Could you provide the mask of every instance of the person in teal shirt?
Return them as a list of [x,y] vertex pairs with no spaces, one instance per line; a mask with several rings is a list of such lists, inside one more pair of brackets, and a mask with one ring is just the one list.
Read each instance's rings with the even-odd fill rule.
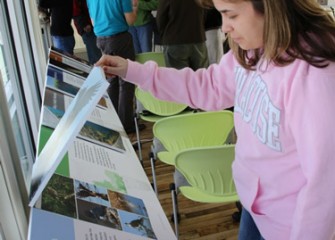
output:
[[[137,0],[88,0],[87,1],[88,10],[94,26],[94,32],[97,37],[97,45],[104,55],[118,55],[131,60],[135,60],[135,53],[131,34],[128,31],[130,25],[134,24],[137,14]],[[135,86],[130,83],[126,82],[121,78],[116,77],[109,79],[110,85],[107,91],[115,109],[127,133],[135,132],[134,113],[134,94]]]

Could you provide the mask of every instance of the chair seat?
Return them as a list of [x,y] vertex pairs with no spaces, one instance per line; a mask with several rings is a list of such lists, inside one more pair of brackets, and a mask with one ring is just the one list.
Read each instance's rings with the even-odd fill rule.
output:
[[167,164],[171,165],[175,165],[175,158],[176,154],[173,152],[163,151],[157,153],[157,158],[158,156],[159,160]]
[[[149,122],[154,122],[152,123],[156,122],[161,119],[168,117],[166,116],[158,115],[147,113],[144,114],[140,113],[139,116],[142,120]],[[190,109],[188,109],[183,111],[179,113],[178,114],[178,115],[189,114],[193,114],[194,112],[194,110]],[[171,115],[169,116],[173,116],[175,115]]]
[[163,118],[164,118],[164,117],[156,115],[150,115],[152,114],[148,115],[142,114],[140,112],[139,116],[141,119],[147,122],[151,122],[153,123]]
[[230,194],[232,195],[212,195],[204,192],[194,187],[190,186],[180,186],[178,190],[182,193],[185,197],[197,202],[212,203],[217,203],[234,202],[239,200],[238,194],[234,193]]

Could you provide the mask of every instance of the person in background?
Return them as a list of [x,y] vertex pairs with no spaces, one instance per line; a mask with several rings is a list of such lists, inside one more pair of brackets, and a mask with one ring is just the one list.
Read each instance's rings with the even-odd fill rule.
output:
[[90,64],[93,64],[99,60],[102,54],[96,43],[96,37],[93,30],[93,26],[88,12],[86,0],[73,0],[73,18],[74,24],[79,35],[81,36],[86,47],[87,54]]
[[194,70],[208,66],[208,55],[205,41],[206,41],[204,25],[204,9],[194,0],[158,0],[158,5],[156,18],[157,26],[159,32],[165,58],[166,66],[181,69],[185,67],[190,67]]
[[138,3],[137,18],[133,25],[129,27],[129,31],[133,38],[135,53],[152,52],[153,36],[153,30],[155,22],[155,19],[151,11],[157,10],[158,0],[139,0]]
[[53,47],[65,53],[72,55],[74,54],[75,40],[74,36],[74,32],[71,24],[73,12],[73,2],[68,0],[39,0],[38,4],[38,8],[42,11],[42,9],[50,11],[51,17],[51,21],[50,29]]
[[[87,4],[90,16],[93,22],[94,28],[94,32],[97,37],[97,45],[103,54],[114,55],[118,55],[131,60],[135,60],[135,52],[131,34],[128,32],[129,26],[135,22],[137,14],[137,1],[127,0],[115,0],[111,1],[95,0],[87,0]],[[125,81],[121,78],[115,77],[110,79],[110,85],[107,91],[115,109],[127,133],[131,133],[135,132],[134,113],[134,94],[135,86],[131,83]],[[139,125],[140,129],[144,129],[144,125]]]
[[[235,184],[243,207],[239,230],[239,240],[261,239],[282,240],[335,240],[335,194],[334,181],[335,158],[334,154],[335,132],[334,124],[335,114],[335,23],[333,17],[314,0],[213,0],[214,6],[221,14],[223,22],[222,29],[228,36],[231,50],[222,57],[220,63],[195,71],[187,67],[181,70],[159,67],[153,61],[142,64],[118,57],[104,55],[98,62],[96,66],[102,66],[106,74],[118,75],[152,93],[158,98],[183,103],[195,108],[211,111],[220,110],[234,105],[234,117],[237,140],[235,148],[235,160],[232,167]],[[211,0],[202,0],[211,6]]]
[[208,52],[209,64],[218,63],[219,63],[220,60],[223,54],[223,40],[221,31],[221,27],[222,23],[221,14],[214,8],[208,8],[205,12],[205,24],[206,44]]

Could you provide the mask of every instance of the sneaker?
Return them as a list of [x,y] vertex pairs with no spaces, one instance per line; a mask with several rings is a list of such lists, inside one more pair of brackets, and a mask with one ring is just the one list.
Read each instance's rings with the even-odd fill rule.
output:
[[[126,129],[126,133],[128,134],[135,133],[136,132],[136,128],[134,127],[133,127],[129,129]],[[145,124],[138,124],[138,128],[140,132],[141,131],[145,129],[146,128]]]

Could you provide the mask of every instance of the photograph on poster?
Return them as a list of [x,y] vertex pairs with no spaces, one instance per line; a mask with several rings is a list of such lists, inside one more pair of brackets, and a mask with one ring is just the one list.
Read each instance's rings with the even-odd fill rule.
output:
[[[84,80],[80,78],[75,76],[71,76],[71,74],[66,74],[58,71],[58,69],[49,66],[47,75],[46,86],[51,89],[73,97],[77,94],[80,88],[84,82]],[[98,105],[99,106],[105,108],[107,108],[107,99],[106,101],[107,96],[105,95],[99,100]]]
[[143,200],[126,194],[116,192],[106,188],[56,174],[54,174],[43,191],[41,201],[42,202],[41,209],[73,218],[107,227],[156,240],[156,237],[149,219],[146,207]]
[[63,55],[58,52],[51,50],[49,53],[49,65],[52,65],[57,67],[63,70],[64,71],[80,76],[84,78],[87,78],[89,74],[91,66],[86,66],[83,64],[77,63],[76,65],[76,62],[69,59],[64,55]]
[[[77,137],[90,142],[96,144],[112,149],[119,152],[124,152],[125,148],[120,132],[114,130],[100,125],[89,121],[86,121],[81,129],[78,134]],[[55,108],[50,106],[45,106],[43,109],[43,120],[42,125],[52,128],[56,128],[59,121],[64,114],[64,110]]]

